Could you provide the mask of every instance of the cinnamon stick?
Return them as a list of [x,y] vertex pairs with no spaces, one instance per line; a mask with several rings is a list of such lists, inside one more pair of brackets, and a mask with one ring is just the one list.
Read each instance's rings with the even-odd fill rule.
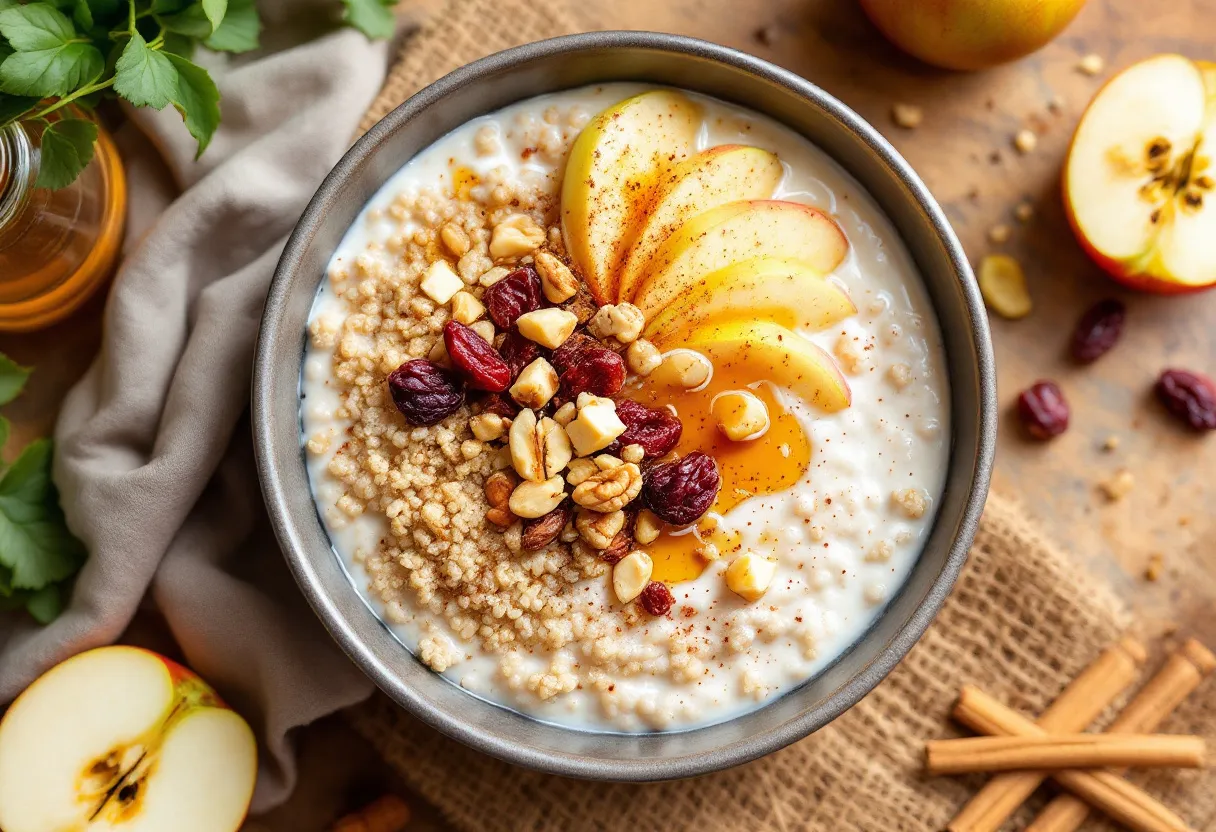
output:
[[[1197,640],[1190,639],[1171,654],[1161,669],[1143,688],[1108,729],[1108,733],[1133,733],[1154,731],[1216,668],[1216,656]],[[1027,828],[1026,832],[1076,832],[1088,816],[1090,809],[1086,802],[1070,794],[1062,794],[1053,799]]]
[[[1046,733],[1074,732],[1085,729],[1137,676],[1137,667],[1147,659],[1144,647],[1136,639],[1124,638],[1100,654],[1060,695],[1042,714],[1036,725]],[[1038,787],[1046,778],[1042,772],[1011,772],[996,776],[979,791],[947,826],[948,832],[995,832]],[[977,729],[982,733],[995,734],[1015,733],[1011,731]]]
[[[1093,806],[1135,832],[1193,832],[1184,820],[1151,796],[1111,772],[1067,770],[1056,772],[1053,776],[1058,783],[1087,801]],[[977,688],[968,685],[963,690],[953,712],[955,719],[979,732],[1003,735],[1046,735],[1045,730]],[[1045,777],[1046,773],[1036,773],[1036,777]]]
[[1149,734],[1055,734],[1038,736],[1032,735],[990,736],[931,741],[926,746],[926,766],[929,774],[951,774],[1021,770],[1047,770],[1100,768],[1117,766],[1144,767],[1200,768],[1204,766],[1205,742],[1201,737]]

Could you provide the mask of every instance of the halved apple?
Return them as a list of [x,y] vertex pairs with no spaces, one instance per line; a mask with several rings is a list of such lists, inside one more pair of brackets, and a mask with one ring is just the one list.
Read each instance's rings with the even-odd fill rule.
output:
[[740,319],[769,321],[788,328],[823,329],[856,313],[856,308],[846,292],[801,261],[762,257],[736,263],[704,276],[651,319],[646,325],[644,336],[660,347],[674,346],[689,332],[702,325]]
[[1146,59],[1119,73],[1101,89],[1084,114],[1072,141],[1064,170],[1065,211],[1080,242],[1094,260],[1119,281],[1136,288],[1162,293],[1193,292],[1216,284],[1216,66],[1169,54]]
[[685,223],[664,244],[652,259],[647,273],[635,293],[633,300],[649,320],[706,275],[740,261],[763,256],[798,260],[822,274],[830,273],[847,255],[848,243],[843,232],[831,218],[810,206],[784,201],[761,200],[729,203],[710,210]]
[[171,830],[178,832],[234,832],[244,820],[256,777],[256,743],[248,724],[194,674],[170,660],[136,647],[104,647],[80,654],[49,670],[16,699],[0,724],[0,827],[7,832],[48,832],[52,830]]
[[673,91],[657,90],[637,95],[599,113],[580,133],[572,146],[565,171],[561,193],[562,230],[567,251],[599,303],[610,303],[616,301],[619,270],[625,250],[636,235],[647,206],[663,172],[691,151],[700,121],[700,109],[686,97]]
[[734,145],[722,145],[704,151],[678,163],[662,175],[643,224],[636,239],[627,252],[620,273],[619,299],[628,299],[653,256],[667,239],[684,223],[696,216],[725,203],[770,197],[783,176],[783,168],[775,154],[753,147]]
[[785,327],[766,321],[730,321],[724,323],[703,325],[692,332],[684,346],[709,357],[714,365],[715,377],[737,375],[742,379],[761,378],[787,388],[826,411],[833,412],[846,408],[851,404],[851,392],[846,380],[831,357],[813,342]]

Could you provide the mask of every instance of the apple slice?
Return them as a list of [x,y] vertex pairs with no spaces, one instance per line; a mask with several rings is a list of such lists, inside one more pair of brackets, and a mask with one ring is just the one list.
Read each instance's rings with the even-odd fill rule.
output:
[[662,175],[641,230],[626,255],[620,274],[619,299],[630,297],[654,254],[681,225],[696,216],[725,203],[770,197],[782,178],[784,171],[776,155],[758,148],[738,145],[721,145],[702,152],[677,164]]
[[706,275],[740,261],[763,256],[798,260],[822,274],[830,273],[844,258],[848,250],[848,240],[835,222],[819,210],[794,202],[763,200],[729,203],[701,214],[683,225],[664,244],[652,259],[647,274],[638,287],[633,300],[649,320]]
[[242,824],[253,790],[256,774],[256,744],[249,726],[194,674],[170,660],[142,649],[117,646],[90,650],[53,667],[17,698],[0,724],[0,827],[7,832],[49,832],[53,830],[131,830],[135,832],[233,832]]
[[761,378],[787,388],[826,411],[833,412],[847,408],[851,403],[851,392],[846,380],[831,357],[814,343],[785,327],[766,321],[731,321],[719,324],[708,324],[694,330],[684,346],[707,356],[714,365],[714,375],[737,376],[743,379]]
[[637,232],[647,206],[662,173],[692,150],[701,115],[698,107],[686,97],[673,91],[657,90],[637,95],[599,113],[580,133],[571,149],[564,174],[561,197],[562,227],[566,250],[600,304],[616,301],[620,265],[625,251]]
[[1110,80],[1090,103],[1074,135],[1064,170],[1065,211],[1083,248],[1114,278],[1132,287],[1162,293],[1193,292],[1216,284],[1216,67],[1175,55],[1159,55],[1133,65]]
[[703,277],[647,323],[643,335],[660,347],[674,345],[692,330],[707,323],[718,323],[737,319],[766,320],[788,328],[823,329],[856,313],[856,308],[846,292],[803,263],[795,260],[762,257],[738,262]]

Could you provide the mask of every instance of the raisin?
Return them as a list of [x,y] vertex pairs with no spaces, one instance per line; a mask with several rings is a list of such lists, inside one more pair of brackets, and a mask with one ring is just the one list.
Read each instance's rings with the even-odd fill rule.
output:
[[523,336],[517,330],[511,330],[505,336],[499,350],[501,356],[509,367],[513,379],[518,376],[520,372],[542,354],[539,345]]
[[513,271],[486,289],[483,298],[491,319],[501,330],[509,330],[520,315],[537,310],[541,305],[541,284],[539,276],[532,266],[524,266]]
[[691,453],[678,461],[656,465],[646,472],[642,495],[645,505],[662,520],[680,526],[689,524],[701,517],[712,506],[721,484],[720,474],[714,460],[700,451]]
[[522,530],[521,546],[524,551],[536,551],[544,548],[555,540],[569,521],[572,515],[572,511],[568,503],[564,503],[541,517],[525,521]]
[[1126,311],[1124,304],[1117,299],[1107,299],[1098,302],[1083,314],[1076,325],[1071,342],[1071,353],[1075,360],[1082,363],[1091,363],[1111,349],[1118,340],[1122,332]]
[[657,581],[650,581],[639,596],[639,600],[642,606],[651,616],[664,616],[668,614],[674,604],[674,598],[666,585]]
[[581,332],[575,332],[562,344],[554,350],[552,354],[551,363],[559,375],[565,372],[578,363],[583,353],[590,349],[598,349],[603,347],[596,339]]
[[1069,425],[1070,410],[1061,390],[1056,384],[1050,381],[1038,381],[1019,395],[1017,402],[1017,412],[1028,434],[1038,440],[1048,440],[1063,433]]
[[626,431],[616,440],[620,448],[634,443],[641,445],[647,458],[658,458],[671,451],[679,441],[682,431],[682,423],[667,410],[653,409],[629,399],[623,399],[617,402],[616,411],[617,415],[626,426]]
[[426,359],[413,359],[402,364],[388,376],[388,384],[392,400],[408,423],[418,426],[428,426],[436,424],[459,409],[464,403],[465,396],[463,386],[455,374]]
[[1164,370],[1155,385],[1155,391],[1159,399],[1168,411],[1195,430],[1200,431],[1216,429],[1216,384],[1209,378],[1198,373],[1177,369]]
[[469,327],[456,321],[447,321],[443,332],[446,349],[453,364],[467,379],[470,387],[491,392],[500,392],[510,385],[512,376],[510,368],[493,346]]
[[513,399],[500,393],[489,393],[482,398],[480,402],[482,413],[493,413],[503,417],[513,419],[519,412],[521,408]]
[[624,361],[617,353],[602,347],[590,347],[579,354],[577,362],[560,374],[561,393],[568,399],[575,399],[579,393],[588,392],[598,396],[613,396],[619,392],[625,380],[626,372]]

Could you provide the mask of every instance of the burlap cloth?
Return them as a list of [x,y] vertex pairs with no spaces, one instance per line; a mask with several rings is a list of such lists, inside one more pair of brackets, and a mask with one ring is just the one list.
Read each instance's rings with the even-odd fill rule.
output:
[[[1008,499],[991,496],[968,564],[937,620],[901,665],[864,700],[817,734],[754,763],[693,780],[643,786],[576,781],[524,770],[476,753],[419,723],[381,695],[348,712],[350,720],[412,787],[434,804],[454,826],[469,832],[619,830],[658,832],[687,829],[762,832],[766,830],[939,830],[975,790],[983,778],[925,778],[921,772],[923,740],[949,734],[948,712],[960,684],[974,682],[1028,715],[1038,713],[1101,649],[1135,622],[1109,588],[1075,567],[1060,550],[1042,538]],[[364,130],[427,83],[477,58],[508,47],[587,28],[560,0],[452,0],[410,39],[363,124]],[[1216,830],[1216,771],[1167,772],[1133,777],[1202,830]],[[1162,729],[1167,732],[1200,733],[1216,744],[1216,683],[1208,681]],[[1033,802],[1013,822],[1025,823]]]

